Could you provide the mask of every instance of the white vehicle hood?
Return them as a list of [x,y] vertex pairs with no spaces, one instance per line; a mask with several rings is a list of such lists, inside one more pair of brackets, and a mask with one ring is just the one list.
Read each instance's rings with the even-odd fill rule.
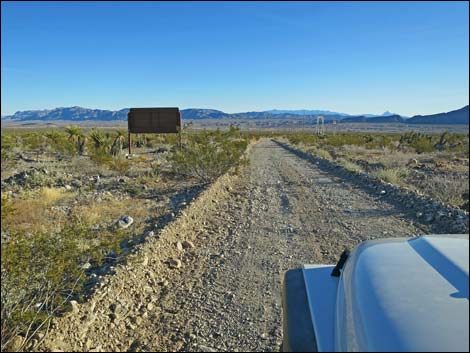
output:
[[368,241],[357,247],[346,263],[338,289],[337,310],[335,328],[335,350],[340,351],[469,351],[469,235],[441,235],[406,239]]

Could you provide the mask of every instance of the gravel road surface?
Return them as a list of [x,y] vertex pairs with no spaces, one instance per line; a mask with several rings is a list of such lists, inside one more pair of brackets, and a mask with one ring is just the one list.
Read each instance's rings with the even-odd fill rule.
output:
[[[338,177],[321,170],[315,164],[296,155],[274,141],[265,138],[254,146],[250,154],[250,163],[241,176],[233,179],[225,188],[223,198],[215,195],[202,203],[189,205],[187,211],[192,222],[173,228],[170,240],[165,240],[164,236],[146,245],[144,261],[126,271],[122,270],[107,283],[102,292],[90,303],[80,305],[79,313],[57,321],[51,335],[55,340],[48,343],[48,348],[81,350],[159,351],[278,351],[282,341],[281,285],[284,271],[308,263],[335,264],[344,248],[352,248],[364,240],[385,237],[409,237],[425,233],[428,229],[407,216],[406,210],[386,202],[380,192],[374,193],[362,189],[350,180]],[[170,255],[181,259],[181,264],[162,265]],[[184,239],[191,241],[183,248],[173,242]],[[149,290],[148,296],[139,295]],[[121,306],[126,310],[116,310]]]

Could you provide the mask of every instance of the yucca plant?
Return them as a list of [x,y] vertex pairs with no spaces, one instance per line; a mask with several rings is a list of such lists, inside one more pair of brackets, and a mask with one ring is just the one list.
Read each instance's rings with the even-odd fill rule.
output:
[[105,138],[106,138],[104,134],[100,131],[95,128],[93,128],[90,133],[89,137],[90,137],[94,145],[95,150],[98,150],[103,147]]
[[81,133],[81,128],[77,126],[69,126],[65,128],[65,131],[68,135],[68,140],[71,142],[76,142],[78,138],[78,137]]
[[116,131],[113,143],[111,147],[111,154],[114,156],[118,155],[121,153],[126,136],[123,130],[116,130]]
[[65,130],[68,135],[68,140],[73,143],[76,143],[77,151],[79,155],[83,155],[85,152],[87,138],[82,132],[80,127],[76,126],[69,126],[65,128]]

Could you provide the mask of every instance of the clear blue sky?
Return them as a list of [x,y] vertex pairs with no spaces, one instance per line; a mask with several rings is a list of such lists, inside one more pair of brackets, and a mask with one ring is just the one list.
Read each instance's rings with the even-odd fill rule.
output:
[[42,109],[76,105],[85,107],[115,110],[132,106],[168,106],[212,108],[230,112],[276,109],[325,109],[353,114],[366,113],[381,113],[387,110],[405,115],[434,113],[456,109],[469,103],[469,2],[354,2],[230,2],[226,3],[182,2],[69,2],[1,2],[1,114],[11,114],[19,110]]

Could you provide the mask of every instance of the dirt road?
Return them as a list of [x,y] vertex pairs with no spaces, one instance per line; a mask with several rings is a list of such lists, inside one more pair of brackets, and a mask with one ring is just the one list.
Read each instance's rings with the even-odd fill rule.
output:
[[[191,224],[173,230],[174,239],[166,241],[164,237],[151,243],[146,251],[148,258],[132,268],[128,267],[109,280],[92,304],[82,305],[79,314],[58,321],[52,334],[56,340],[49,348],[84,350],[114,350],[265,351],[278,351],[282,340],[281,282],[284,271],[307,263],[335,263],[345,247],[352,248],[363,240],[382,237],[413,236],[426,232],[425,228],[406,216],[406,210],[386,202],[381,194],[363,190],[348,180],[339,178],[323,171],[315,164],[294,154],[280,144],[270,140],[262,140],[252,149],[249,165],[240,177],[227,187],[226,196],[213,198],[211,207],[206,209],[194,204],[187,209],[195,208]],[[182,262],[182,268],[170,269],[162,265],[170,253],[178,252]],[[194,245],[182,250],[173,246],[175,239],[190,239]],[[116,306],[123,307],[121,318],[116,318]]]
[[[399,210],[353,187],[348,183],[324,174],[310,163],[294,155],[272,141],[264,141],[255,147],[251,156],[251,164],[243,184],[239,189],[241,197],[232,199],[221,211],[219,227],[210,239],[210,248],[222,255],[208,259],[204,267],[189,279],[198,278],[189,295],[184,288],[173,296],[178,303],[168,300],[165,305],[181,307],[176,324],[168,332],[179,329],[183,332],[192,332],[195,336],[194,341],[184,348],[190,350],[204,349],[210,347],[219,350],[278,351],[282,339],[281,324],[281,284],[283,273],[287,270],[306,263],[335,263],[344,247],[352,247],[363,240],[387,236],[409,236],[421,233],[414,225],[402,217]],[[171,349],[176,348],[170,345],[160,348]]]

